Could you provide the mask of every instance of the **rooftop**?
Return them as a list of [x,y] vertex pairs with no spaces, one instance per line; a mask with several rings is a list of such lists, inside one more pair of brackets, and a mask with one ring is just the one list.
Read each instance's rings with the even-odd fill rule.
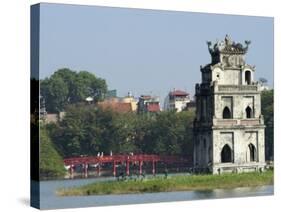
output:
[[147,107],[147,111],[150,112],[159,112],[160,110],[160,105],[155,103],[151,103],[153,104],[148,104]]
[[187,96],[190,94],[184,91],[179,90],[175,90],[173,91],[172,91],[168,94],[171,96]]
[[140,98],[142,99],[146,99],[144,100],[148,99],[151,99],[153,97],[149,95],[141,95]]
[[252,42],[248,40],[245,41],[245,46],[244,46],[240,43],[236,43],[231,40],[230,36],[226,35],[225,39],[221,41],[217,41],[213,46],[211,41],[208,41],[207,43],[209,50],[209,51],[212,56],[220,53],[227,54],[244,54],[247,52],[249,44]]
[[139,100],[145,101],[148,102],[159,102],[160,101],[158,96],[145,95],[141,95],[139,98]]
[[110,101],[103,101],[105,102],[100,102],[99,101],[98,106],[101,108],[105,110],[108,109],[110,109],[116,112],[122,113],[133,112],[131,103],[118,102]]

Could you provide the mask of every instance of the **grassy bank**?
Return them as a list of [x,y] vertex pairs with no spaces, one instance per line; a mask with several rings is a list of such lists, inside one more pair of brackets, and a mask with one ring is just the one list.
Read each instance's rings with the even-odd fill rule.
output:
[[63,196],[90,195],[115,194],[130,194],[134,193],[157,192],[177,191],[200,190],[205,190],[223,188],[248,187],[266,185],[273,184],[273,171],[269,171],[262,173],[249,173],[235,174],[213,175],[204,175],[182,176],[172,176],[167,179],[163,177],[157,177],[149,179],[139,180],[118,181],[114,181],[94,183],[79,187],[58,190],[56,194]]

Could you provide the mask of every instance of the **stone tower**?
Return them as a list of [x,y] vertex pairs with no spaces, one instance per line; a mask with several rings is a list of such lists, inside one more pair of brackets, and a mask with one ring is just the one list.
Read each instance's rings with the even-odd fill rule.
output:
[[245,63],[245,55],[247,52],[250,41],[245,41],[245,45],[231,41],[230,37],[226,35],[225,39],[214,44],[207,42],[209,51],[212,59],[211,63],[203,67],[201,65],[202,81],[200,84],[196,84],[196,117],[194,121],[194,168],[198,171],[207,171],[216,174],[227,172],[239,172],[262,171],[265,165],[264,132],[265,127],[261,113],[261,92],[260,85],[254,81],[255,67]]

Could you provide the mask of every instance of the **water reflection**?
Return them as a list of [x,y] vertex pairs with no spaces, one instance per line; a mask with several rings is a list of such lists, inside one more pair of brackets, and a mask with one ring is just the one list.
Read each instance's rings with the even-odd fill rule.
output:
[[45,181],[40,182],[40,194],[41,196],[40,205],[42,209],[67,208],[80,207],[101,206],[114,205],[127,204],[150,203],[161,202],[194,200],[203,199],[226,198],[237,197],[254,196],[273,195],[274,190],[272,185],[267,186],[253,187],[249,187],[230,189],[219,189],[199,191],[191,191],[169,192],[150,193],[140,194],[107,195],[87,196],[62,197],[55,194],[56,190],[63,187],[72,187],[84,185],[89,183],[102,181],[109,180],[115,180],[111,177],[109,178],[99,178],[85,179],[67,180]]
[[267,186],[251,187],[242,187],[231,189],[218,189],[210,190],[198,191],[194,191],[194,195],[199,199],[217,198],[236,197],[241,197],[258,196],[269,195],[273,195],[274,191],[272,184]]

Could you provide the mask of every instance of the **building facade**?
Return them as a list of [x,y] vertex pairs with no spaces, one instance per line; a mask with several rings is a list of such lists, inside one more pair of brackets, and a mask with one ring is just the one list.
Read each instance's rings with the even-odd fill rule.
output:
[[[136,112],[137,110],[137,100],[133,97],[129,91],[128,94],[128,95],[124,97],[111,96],[107,96],[103,101],[99,102],[98,101],[98,106],[103,109],[110,109],[116,112],[124,113],[129,112]],[[117,90],[112,90],[115,91]]]
[[139,98],[139,100],[137,106],[137,112],[140,113],[151,113],[160,112],[160,102],[159,97],[157,97],[149,95],[141,95]]
[[123,97],[121,101],[125,103],[130,103],[131,105],[132,110],[133,112],[137,111],[137,101],[133,95],[132,96],[131,92],[128,92],[128,95],[124,97]]
[[190,102],[190,98],[188,93],[184,91],[179,90],[176,90],[169,92],[168,96],[165,98],[164,107],[165,110],[177,110],[175,111],[180,112],[185,109],[188,102]]
[[212,61],[211,63],[203,67],[201,65],[202,82],[195,87],[196,92],[195,96],[196,100],[196,117],[194,121],[194,166],[196,171],[208,171],[214,174],[226,172],[238,172],[263,171],[265,164],[265,152],[264,131],[265,127],[261,110],[261,87],[254,79],[255,67],[245,63],[245,57],[250,41],[245,41],[245,45],[238,43],[232,42],[228,35],[225,39],[214,44],[207,42]]

